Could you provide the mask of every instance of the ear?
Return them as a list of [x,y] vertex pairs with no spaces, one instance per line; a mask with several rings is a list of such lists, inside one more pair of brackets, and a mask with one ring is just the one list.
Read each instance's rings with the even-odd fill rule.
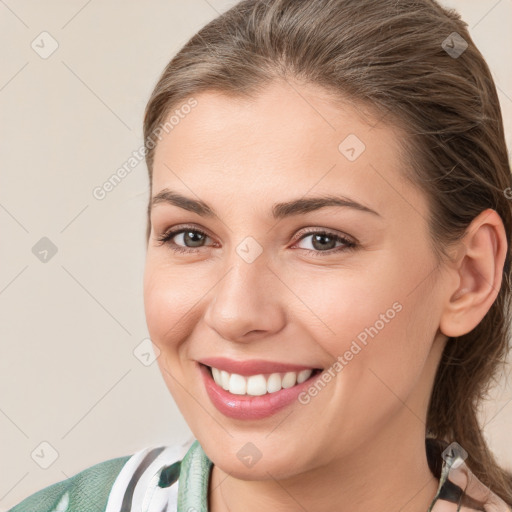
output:
[[486,209],[474,218],[461,241],[461,251],[448,272],[454,273],[453,286],[448,289],[447,301],[443,308],[440,323],[440,331],[448,337],[456,337],[466,334],[479,324],[494,302],[501,287],[503,268],[507,252],[507,241],[504,227],[501,217],[494,209]]

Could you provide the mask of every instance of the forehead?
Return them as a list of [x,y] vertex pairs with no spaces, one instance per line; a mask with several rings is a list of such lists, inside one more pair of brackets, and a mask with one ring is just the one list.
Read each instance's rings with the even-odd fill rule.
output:
[[153,195],[163,188],[168,187],[184,191],[188,188],[202,196],[214,194],[219,203],[236,189],[239,199],[250,201],[269,199],[282,200],[289,196],[306,195],[310,189],[322,193],[340,192],[362,201],[383,212],[395,208],[404,207],[403,199],[417,202],[420,209],[421,195],[401,176],[404,165],[400,150],[404,135],[396,127],[379,121],[378,117],[359,105],[349,102],[333,101],[324,90],[312,85],[305,86],[280,81],[271,84],[262,92],[250,98],[229,96],[212,90],[194,96],[197,104],[166,133],[156,147],[153,170]]

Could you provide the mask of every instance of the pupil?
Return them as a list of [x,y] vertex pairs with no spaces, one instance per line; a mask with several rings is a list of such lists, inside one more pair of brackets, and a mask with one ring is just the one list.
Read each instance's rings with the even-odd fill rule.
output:
[[[186,232],[185,234],[185,238],[193,239],[191,240],[193,244],[199,243],[197,244],[199,245],[192,245],[193,247],[200,246],[201,239],[202,235],[199,233],[195,232],[191,231],[193,232]],[[198,240],[194,240],[194,238],[198,238]]]
[[[335,243],[334,239],[329,236],[330,235],[322,234],[315,234],[313,238],[313,245],[316,249],[320,248],[321,249],[325,249],[326,247],[326,244],[322,244],[321,242],[319,246],[316,245],[316,242],[321,240],[324,239],[330,240],[331,243],[327,242],[327,246],[328,245],[333,245],[331,244]],[[334,248],[334,246],[330,247],[327,247],[328,249],[330,248]]]

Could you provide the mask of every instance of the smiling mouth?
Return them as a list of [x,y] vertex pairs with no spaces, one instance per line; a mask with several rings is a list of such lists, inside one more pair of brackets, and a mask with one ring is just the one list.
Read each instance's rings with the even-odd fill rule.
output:
[[266,373],[245,376],[223,370],[200,363],[200,365],[206,368],[216,384],[224,390],[236,395],[259,396],[267,394],[277,393],[283,389],[291,388],[308,380],[313,378],[324,370],[314,368],[297,371]]

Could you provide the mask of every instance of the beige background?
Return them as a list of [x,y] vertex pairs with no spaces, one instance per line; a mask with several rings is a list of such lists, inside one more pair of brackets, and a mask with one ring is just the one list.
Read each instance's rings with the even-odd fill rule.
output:
[[[145,164],[141,163],[101,201],[94,198],[92,190],[106,181],[142,144],[141,125],[144,105],[160,72],[179,47],[200,27],[235,2],[215,0],[153,0],[146,2],[105,0],[31,1],[0,0],[0,34],[3,62],[0,70],[1,150],[0,225],[1,232],[0,297],[0,337],[2,350],[0,364],[0,511],[6,510],[28,495],[100,461],[132,453],[146,446],[173,443],[191,434],[163,382],[156,363],[147,366],[140,360],[147,334],[142,303],[142,276],[144,260],[145,211],[148,192]],[[512,0],[453,0],[448,3],[460,10],[495,76],[505,117],[509,148],[512,131],[512,40],[509,24],[512,17]],[[500,461],[512,470],[512,392],[503,379],[482,414],[487,436]],[[55,255],[40,241],[38,259],[31,249],[44,236],[58,249]],[[56,51],[45,59],[38,54],[51,51],[52,45],[58,44]]]

